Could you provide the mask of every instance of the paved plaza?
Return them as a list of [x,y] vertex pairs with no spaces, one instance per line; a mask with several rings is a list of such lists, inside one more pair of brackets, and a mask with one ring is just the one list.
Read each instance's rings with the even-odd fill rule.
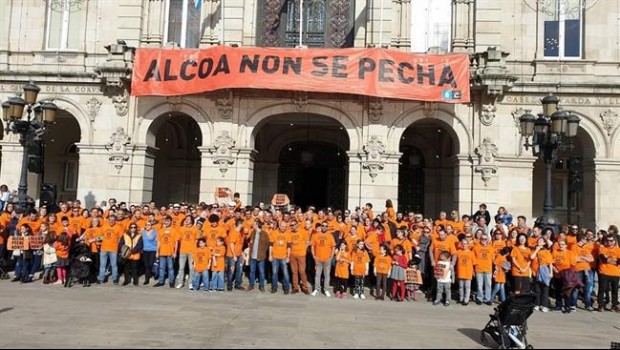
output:
[[[434,306],[426,302],[395,303],[370,300],[340,300],[300,295],[262,294],[257,292],[209,293],[146,287],[93,286],[87,289],[77,286],[67,289],[57,286],[42,286],[40,282],[24,285],[1,280],[0,285],[0,347],[23,348],[75,347],[80,348],[128,348],[133,347],[180,348],[462,348],[483,348],[479,341],[479,331],[487,322],[491,307],[471,305]],[[620,341],[620,315],[613,313],[589,313],[581,310],[572,316],[559,313],[535,313],[530,319],[529,342],[537,348],[610,348],[610,341]]]

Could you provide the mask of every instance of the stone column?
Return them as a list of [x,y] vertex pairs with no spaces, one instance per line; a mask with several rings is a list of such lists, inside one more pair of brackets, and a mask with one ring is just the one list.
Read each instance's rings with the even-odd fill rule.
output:
[[363,206],[366,203],[372,203],[376,214],[384,209],[386,199],[391,199],[395,207],[398,208],[398,176],[400,153],[383,154],[381,161],[381,167],[374,167],[379,165],[368,161],[367,156],[365,152],[348,152],[349,162],[348,200],[346,204],[347,208],[353,208],[359,205]]
[[410,51],[411,47],[411,25],[410,21],[411,15],[411,0],[392,0],[392,17],[394,20],[392,24],[391,46],[405,51]]
[[[20,180],[23,149],[21,145],[16,141],[0,141],[1,151],[1,156],[0,177],[2,184],[6,184],[10,191],[16,191]],[[29,189],[33,188],[34,183],[29,182]],[[28,195],[32,196],[34,192],[29,191]]]
[[200,47],[203,48],[215,45],[217,45],[219,41],[217,35],[214,35],[216,22],[219,21],[219,17],[217,13],[218,6],[218,2],[213,0],[206,0],[203,2],[202,13],[203,17],[202,17],[205,22],[204,27],[204,31],[200,43]]
[[532,213],[532,207],[533,197],[532,193],[533,185],[533,171],[536,158],[529,156],[523,157],[503,156],[497,158],[499,167],[498,172],[498,179],[499,201],[498,205],[505,206],[514,217],[516,223],[516,215],[523,215],[532,219],[542,213]]
[[581,211],[590,211],[595,213],[594,218],[595,222],[585,222],[581,224],[589,228],[606,229],[612,224],[618,225],[617,219],[620,215],[620,189],[618,186],[618,175],[620,172],[620,161],[616,160],[594,159],[592,163],[584,162],[584,189],[582,194],[584,197],[584,207]]
[[454,52],[459,52],[474,53],[473,24],[474,26],[474,0],[454,0],[452,10],[452,44]]
[[[84,203],[86,207],[92,207],[97,203],[109,199],[108,186],[110,182],[108,171],[103,171],[102,164],[109,164],[109,152],[105,145],[76,144],[79,150],[79,161],[77,198]],[[116,199],[122,200],[126,200],[130,198],[126,195],[120,196]]]
[[475,212],[475,208],[477,211],[477,204],[474,203],[474,166],[471,157],[468,155],[458,155],[453,158],[454,170],[454,190],[455,206],[462,214]]
[[129,198],[130,203],[146,203],[152,201],[153,189],[154,169],[156,153],[156,149],[146,145],[134,145],[129,163],[126,167],[130,173],[128,178],[129,182],[124,184],[125,187],[124,196],[119,196],[122,198]]
[[198,147],[201,155],[200,201],[204,201],[211,204],[214,200],[215,190],[216,187],[226,187],[235,192],[240,192],[242,203],[247,204],[252,202],[253,181],[254,171],[254,151],[249,149],[239,149],[229,148],[230,152],[229,155],[224,155],[214,147]]
[[254,206],[260,202],[270,202],[273,194],[278,192],[278,170],[280,165],[279,163],[261,162],[256,162],[254,165],[254,172],[256,176],[254,176],[253,188],[251,202]]
[[165,9],[165,0],[151,0],[147,2],[148,12],[147,27],[145,31],[146,36],[143,41],[146,47],[162,47],[164,34],[163,36],[165,17],[164,19]]

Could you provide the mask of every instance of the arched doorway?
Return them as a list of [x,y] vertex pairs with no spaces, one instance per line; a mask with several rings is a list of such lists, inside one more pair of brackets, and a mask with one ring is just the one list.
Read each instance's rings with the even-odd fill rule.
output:
[[432,217],[443,210],[452,210],[457,200],[455,196],[455,185],[454,157],[458,152],[456,147],[454,131],[440,122],[432,120],[422,120],[410,125],[403,134],[400,141],[399,149],[402,154],[399,163],[399,182],[398,199],[399,211],[406,212],[410,211],[421,212]]
[[153,191],[153,200],[159,205],[166,205],[177,202],[184,202],[197,203],[199,199],[201,157],[198,148],[202,143],[202,136],[199,126],[194,119],[184,114],[170,113],[160,117],[152,124],[153,132],[156,136],[155,140],[156,154],[154,168]]
[[[42,184],[55,184],[56,192],[56,201],[62,201],[73,200],[77,199],[77,194],[79,178],[79,151],[76,145],[81,139],[81,131],[78,123],[74,116],[65,111],[58,111],[55,123],[51,126],[49,131],[44,134],[42,145],[41,143],[43,157],[42,178]],[[31,149],[29,154],[35,154],[37,149]]]
[[[594,229],[596,224],[595,179],[594,159],[596,150],[593,140],[585,129],[580,128],[573,142],[573,148],[565,151],[559,151],[552,176],[552,193],[556,216],[561,224],[574,224]],[[545,164],[541,159],[537,159],[534,164],[533,177],[533,185],[532,208],[534,217],[542,215],[543,210],[545,187]]]
[[269,202],[274,193],[286,193],[293,204],[305,207],[311,205],[319,207],[345,208],[348,185],[348,157],[345,151],[349,149],[349,139],[343,125],[331,118],[319,115],[298,113],[280,115],[269,118],[258,125],[255,140],[257,155],[255,160],[253,198],[254,203]]

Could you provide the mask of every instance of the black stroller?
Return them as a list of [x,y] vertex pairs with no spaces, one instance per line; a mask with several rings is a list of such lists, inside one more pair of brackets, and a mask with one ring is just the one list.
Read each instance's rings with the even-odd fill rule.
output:
[[495,314],[490,315],[490,320],[481,332],[481,341],[483,345],[488,346],[487,334],[491,336],[498,345],[500,349],[534,349],[528,344],[526,336],[527,330],[527,319],[532,315],[535,305],[535,296],[530,293],[512,296],[498,306],[495,310]]
[[92,263],[92,259],[90,249],[86,244],[79,242],[73,246],[70,253],[71,261],[69,268],[69,276],[65,282],[65,287],[70,288],[75,280],[83,285],[83,287],[90,287],[90,272]]

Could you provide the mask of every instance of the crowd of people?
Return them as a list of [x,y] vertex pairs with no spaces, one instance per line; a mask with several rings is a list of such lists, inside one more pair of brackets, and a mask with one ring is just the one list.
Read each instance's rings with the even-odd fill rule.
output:
[[[68,287],[75,283],[83,285],[109,283],[127,285],[147,285],[153,280],[153,287],[187,288],[193,292],[254,291],[265,292],[269,280],[271,293],[277,293],[280,286],[284,294],[304,293],[315,297],[322,294],[327,297],[365,299],[417,300],[415,295],[423,295],[435,305],[449,305],[455,301],[462,305],[473,303],[491,305],[513,294],[532,293],[536,295],[536,309],[546,313],[552,309],[568,313],[576,311],[580,299],[586,311],[619,311],[618,288],[620,276],[620,252],[617,226],[598,231],[567,224],[555,233],[552,228],[530,227],[523,216],[513,217],[502,207],[493,218],[483,203],[473,215],[460,215],[458,211],[441,212],[435,221],[417,212],[397,213],[389,199],[380,213],[369,203],[353,210],[341,210],[289,207],[243,206],[236,193],[233,201],[222,204],[190,205],[183,203],[157,208],[153,202],[145,205],[130,205],[110,199],[107,207],[83,208],[80,201],[58,203],[56,210],[46,206],[25,211],[7,202],[0,217],[0,259],[3,271],[14,268],[13,282],[30,283],[41,278],[43,284],[56,284]],[[19,250],[13,243],[18,241],[22,242]],[[22,243],[31,239],[31,245]]]

